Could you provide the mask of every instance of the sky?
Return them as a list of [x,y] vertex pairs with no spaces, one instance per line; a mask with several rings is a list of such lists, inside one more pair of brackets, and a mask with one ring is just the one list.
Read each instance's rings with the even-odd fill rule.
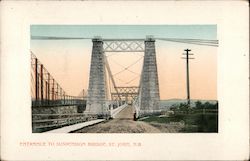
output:
[[[190,87],[191,99],[202,99],[217,100],[217,47],[205,46],[155,40],[156,52],[160,92],[160,97],[162,100],[171,99],[182,99],[186,98],[186,67],[185,60],[181,59],[184,49],[191,48],[194,59],[190,60]],[[66,92],[71,95],[78,95],[83,89],[87,90],[88,86],[90,65],[90,59],[92,47],[92,43],[91,39],[81,40],[35,40],[31,39],[30,49],[44,65]],[[99,35],[103,38],[144,38],[149,35],[152,35],[156,38],[174,38],[201,39],[217,40],[217,29],[216,25],[32,25],[30,29],[32,36],[79,37],[92,38]],[[117,53],[106,53],[115,81],[118,86],[138,86],[142,65],[144,53],[140,52],[128,53],[130,52],[121,52]],[[122,69],[133,64],[129,69],[130,71],[119,73]]]

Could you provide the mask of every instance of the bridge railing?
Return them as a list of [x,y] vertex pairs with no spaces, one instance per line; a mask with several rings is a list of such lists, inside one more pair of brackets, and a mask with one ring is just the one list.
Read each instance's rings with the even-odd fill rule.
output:
[[32,107],[48,107],[63,106],[71,106],[84,105],[86,102],[86,100],[80,99],[65,99],[53,100],[49,100],[43,99],[45,100],[32,100]]
[[65,126],[88,121],[97,119],[97,115],[86,114],[80,113],[71,113],[69,114],[32,114],[32,131],[35,132],[41,132],[46,131],[57,128]]
[[133,107],[136,114],[136,118],[140,117],[139,116],[140,109],[139,104],[139,97],[137,97],[132,104],[132,108]]
[[31,52],[31,88],[32,106],[35,107],[40,106],[38,107],[47,106],[57,106],[62,105],[60,106],[69,105],[75,105],[82,104],[86,98],[82,97],[68,95],[64,90],[59,84],[53,77],[51,73],[50,73],[39,59]]
[[114,109],[111,109],[110,114],[111,112],[111,117],[113,118],[117,117],[115,116],[126,107],[128,106],[126,103]]

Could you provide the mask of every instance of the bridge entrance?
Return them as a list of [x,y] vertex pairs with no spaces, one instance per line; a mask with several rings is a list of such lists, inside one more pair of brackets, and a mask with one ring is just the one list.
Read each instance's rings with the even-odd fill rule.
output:
[[[158,74],[157,67],[155,45],[155,41],[153,38],[139,39],[106,39],[96,38],[92,40],[93,44],[90,69],[89,82],[88,93],[87,100],[86,113],[91,113],[101,115],[109,115],[111,114],[110,110],[118,107],[125,104],[131,104],[137,116],[151,114],[159,110],[159,98],[160,100],[159,91]],[[143,52],[144,54],[142,70],[140,77],[139,86],[127,86],[125,87],[117,86],[110,68],[109,63],[106,56],[105,52]],[[109,91],[107,79],[110,78],[114,92]],[[114,106],[112,105],[117,104]]]

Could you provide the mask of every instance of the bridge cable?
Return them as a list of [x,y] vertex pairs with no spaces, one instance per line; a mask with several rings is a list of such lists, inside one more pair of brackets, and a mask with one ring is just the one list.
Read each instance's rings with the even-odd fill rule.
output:
[[[218,40],[214,40],[198,39],[189,39],[173,38],[156,38],[154,39],[165,41],[181,43],[191,44],[198,45],[209,46],[218,47]],[[95,39],[91,37],[64,37],[48,36],[31,36],[31,40],[84,40]]]
[[[118,94],[118,91],[116,87],[117,87],[115,82],[114,79],[114,78],[111,71],[107,58],[105,54],[104,53],[104,57],[105,65],[109,75],[114,86],[117,94]],[[119,99],[121,99],[120,96]]]
[[169,40],[184,41],[188,41],[192,42],[190,41],[197,42],[201,42],[214,43],[218,44],[218,40],[214,40],[204,39],[189,39],[175,38],[154,38],[156,39],[165,40]]
[[[112,62],[113,62],[118,65],[122,67],[122,68],[126,68],[126,67],[120,64],[114,60],[112,58]],[[133,71],[127,68],[126,70],[137,75],[141,75],[140,74]],[[111,59],[111,58],[110,57],[110,59]],[[113,74],[113,76],[114,76],[114,75]]]
[[141,76],[137,76],[127,82],[125,83],[128,84],[132,82],[138,78],[139,77]]
[[139,75],[141,75],[135,72],[130,71],[132,70],[128,70],[128,69],[139,62],[144,56],[141,57],[137,60],[131,64],[129,66],[125,67],[121,65],[119,66],[122,66],[124,69],[112,75],[115,76],[127,70],[128,71],[129,71],[135,74]]
[[93,39],[95,38],[87,37],[63,37],[49,36],[31,36],[31,40],[86,40]]
[[195,40],[181,39],[172,39],[160,38],[156,38],[157,40],[170,41],[183,42],[187,42],[202,43],[207,43],[214,44],[218,44],[218,40],[208,40],[210,41],[206,40]]
[[200,45],[209,46],[218,47],[218,40],[210,40],[194,39],[172,39],[168,38],[170,39],[166,38],[156,38],[157,40],[166,41],[173,42],[184,43],[191,44]]

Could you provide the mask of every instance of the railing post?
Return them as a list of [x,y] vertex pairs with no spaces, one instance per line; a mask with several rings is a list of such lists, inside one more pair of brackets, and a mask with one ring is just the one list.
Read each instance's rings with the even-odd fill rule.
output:
[[38,77],[39,79],[38,74],[38,60],[39,59],[35,58],[35,94],[36,102],[39,98],[39,82]]
[[57,84],[56,93],[56,99],[58,103],[59,93],[59,86],[57,82],[56,86]]
[[48,99],[47,97],[48,101],[48,105],[50,101],[50,74],[48,72],[48,87],[47,91],[48,95],[47,93],[48,97]]
[[45,81],[45,99],[47,103],[48,97],[48,83],[49,82]]
[[66,104],[65,99],[65,93],[64,91],[63,97],[64,101],[64,106]]
[[54,83],[54,78],[52,81],[52,98],[53,102],[55,99],[54,92],[55,94]]
[[41,87],[40,93],[41,91],[41,101],[43,101],[43,93],[44,95],[43,90],[43,64],[41,64],[40,69],[40,75],[41,85],[40,89]]

